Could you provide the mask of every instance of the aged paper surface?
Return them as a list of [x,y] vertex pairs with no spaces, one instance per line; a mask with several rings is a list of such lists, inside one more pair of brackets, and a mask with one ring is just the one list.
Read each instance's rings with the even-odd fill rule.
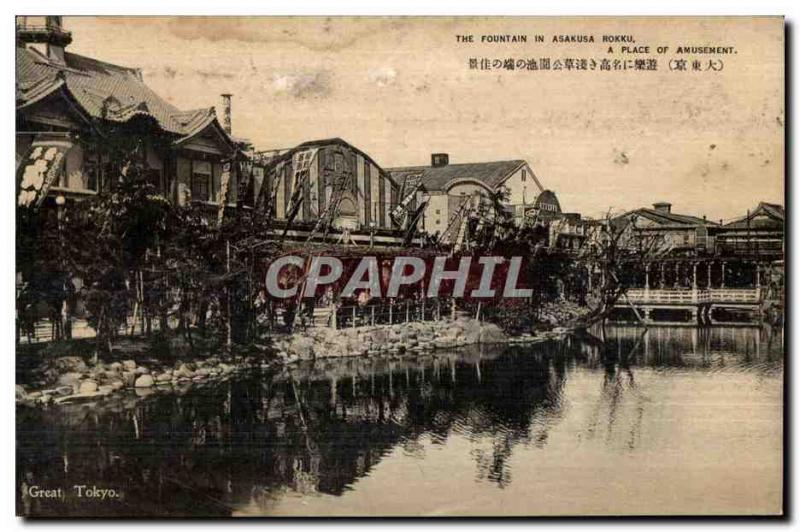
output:
[[783,17],[68,17],[17,16],[16,99],[17,514],[28,517],[353,516],[782,515],[783,507],[785,69]]

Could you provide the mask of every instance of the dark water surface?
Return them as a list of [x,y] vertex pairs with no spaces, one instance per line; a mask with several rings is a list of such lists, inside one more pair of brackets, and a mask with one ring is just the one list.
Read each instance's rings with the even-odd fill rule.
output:
[[[783,333],[754,327],[660,328],[609,327],[604,342],[594,335],[526,347],[478,346],[423,357],[330,360],[296,366],[281,373],[252,373],[220,383],[145,396],[129,395],[94,405],[75,405],[43,411],[20,407],[17,412],[17,512],[37,516],[406,515],[723,514],[777,513],[781,511],[782,461]],[[29,497],[30,487],[62,491],[62,498]]]

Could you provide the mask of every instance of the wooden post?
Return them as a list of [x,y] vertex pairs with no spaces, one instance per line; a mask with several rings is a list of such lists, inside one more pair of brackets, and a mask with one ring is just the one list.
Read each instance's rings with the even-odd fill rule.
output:
[[712,285],[712,263],[710,260],[707,265],[707,284],[706,289],[710,289]]
[[373,304],[371,307],[371,326],[374,326],[375,324],[375,308]]
[[406,303],[405,322],[408,323],[409,321],[410,315],[409,310],[409,303],[407,300]]
[[692,286],[693,290],[697,290],[698,286],[697,279],[697,268],[698,264],[697,263],[693,263],[693,282]]
[[[232,344],[232,327],[231,304],[231,300],[230,289],[227,285],[230,281],[230,277],[226,281],[227,317],[227,326],[226,345],[229,352]],[[226,239],[226,272],[230,274],[230,241]]]
[[586,266],[587,272],[587,292],[590,293],[592,292],[592,267],[589,265]]
[[389,308],[389,324],[392,325],[393,323],[393,305],[390,301]]
[[645,270],[645,290],[649,290],[650,286],[649,278],[650,268],[650,264],[649,261],[646,265]]
[[357,306],[353,305],[352,310],[352,322],[351,327],[354,328],[356,327],[356,307]]
[[725,268],[726,262],[722,260],[721,267],[721,282],[720,286],[721,288],[725,288]]

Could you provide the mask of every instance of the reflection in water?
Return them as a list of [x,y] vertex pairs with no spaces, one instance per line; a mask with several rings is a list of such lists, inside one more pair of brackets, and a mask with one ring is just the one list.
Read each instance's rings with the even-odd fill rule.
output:
[[[658,455],[662,444],[654,435],[677,430],[683,410],[665,413],[671,404],[656,404],[666,383],[727,387],[719,375],[741,372],[769,382],[768,390],[780,391],[782,372],[782,334],[755,328],[617,328],[523,348],[480,346],[415,358],[322,360],[291,367],[277,373],[257,373],[213,385],[113,400],[95,408],[80,404],[41,412],[20,407],[17,418],[18,486],[63,487],[65,499],[32,498],[20,492],[17,510],[31,515],[113,515],[138,516],[312,513],[423,513],[428,501],[447,513],[555,513],[571,511],[554,505],[535,509],[529,492],[542,483],[565,501],[591,466],[580,462],[580,453],[602,453],[613,458],[641,450]],[[75,484],[116,489],[122,497],[104,501],[73,496]],[[378,479],[380,488],[396,495],[391,502],[373,497]],[[766,427],[776,440],[769,445],[780,445],[780,427]],[[483,506],[459,505],[484,496]]]

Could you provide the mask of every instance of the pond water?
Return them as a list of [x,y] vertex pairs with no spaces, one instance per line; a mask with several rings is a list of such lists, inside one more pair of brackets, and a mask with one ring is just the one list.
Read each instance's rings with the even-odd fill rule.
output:
[[17,408],[17,512],[33,516],[159,516],[386,515],[779,514],[782,506],[783,332],[776,330],[746,327],[689,328],[685,327],[608,327],[604,331],[526,347],[477,346],[415,358],[322,360],[274,372],[254,372],[212,385],[115,398],[93,405],[77,405],[40,410]]

